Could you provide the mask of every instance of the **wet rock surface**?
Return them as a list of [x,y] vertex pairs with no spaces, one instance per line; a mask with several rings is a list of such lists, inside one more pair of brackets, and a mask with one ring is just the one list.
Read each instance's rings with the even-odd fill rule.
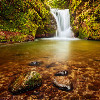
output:
[[62,71],[60,71],[56,73],[55,72],[55,76],[67,76],[68,75],[68,71],[66,70]]
[[58,76],[54,78],[53,82],[54,86],[55,86],[59,89],[65,91],[71,91],[73,88],[73,86],[70,80],[66,77],[60,76]]
[[20,75],[20,76],[15,79],[13,79],[8,88],[8,89],[11,93],[16,95],[17,94],[23,93],[30,90],[33,90],[38,87],[41,86],[42,82],[42,81],[41,77],[39,73],[35,71],[29,71],[31,72],[27,72]]
[[34,61],[30,63],[29,62],[29,66],[39,66],[44,63],[42,62],[44,61]]
[[52,63],[48,65],[47,64],[46,68],[54,67],[58,64],[54,63]]

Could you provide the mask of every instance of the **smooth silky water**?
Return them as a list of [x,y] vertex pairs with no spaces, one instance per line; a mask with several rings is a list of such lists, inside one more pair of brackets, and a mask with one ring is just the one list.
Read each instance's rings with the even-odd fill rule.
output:
[[63,38],[70,38],[74,37],[74,35],[72,31],[71,32],[70,22],[70,18],[69,9],[51,9],[51,12],[54,17],[56,21],[57,25],[56,37]]

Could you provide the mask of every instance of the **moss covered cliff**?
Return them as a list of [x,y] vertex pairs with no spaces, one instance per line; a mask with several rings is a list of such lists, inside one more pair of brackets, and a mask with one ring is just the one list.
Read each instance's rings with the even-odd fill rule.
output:
[[100,19],[100,7],[99,0],[49,0],[48,2],[48,6],[49,5],[54,8],[66,9],[70,9],[71,21],[72,30],[74,31],[76,37],[77,35],[80,38],[85,39],[89,39],[100,40],[100,21],[99,23]]
[[50,16],[51,16],[50,14],[49,7],[44,4],[44,0],[0,0],[0,42],[9,41],[17,41],[32,40],[34,39],[36,34],[40,34],[41,35],[49,33],[50,34],[51,32],[53,36],[54,35],[55,31],[54,27],[51,31],[50,29],[52,26]]
[[74,31],[76,36],[79,35],[80,38],[91,39],[99,40],[100,38],[100,29],[99,31],[100,25],[100,21],[99,23],[100,17],[99,13],[100,7],[99,0],[83,0],[85,1],[81,0],[79,0],[75,1],[77,0],[72,0],[72,1],[69,7],[71,12],[71,20],[73,31]]

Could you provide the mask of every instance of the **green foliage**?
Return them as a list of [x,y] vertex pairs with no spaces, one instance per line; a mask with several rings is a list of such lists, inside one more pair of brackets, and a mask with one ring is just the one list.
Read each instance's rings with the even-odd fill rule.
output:
[[86,28],[80,28],[79,31],[79,38],[84,39],[88,39],[89,35],[88,36]]
[[[86,38],[91,37],[89,36],[96,38],[93,36],[100,36],[100,34],[99,27],[100,27],[99,23],[100,17],[99,13],[100,9],[100,4],[98,4],[99,0],[1,0],[0,3],[0,29],[5,30],[3,31],[19,32],[23,33],[23,36],[10,36],[9,41],[17,41],[22,40],[24,35],[33,35],[35,38],[35,34],[39,34],[54,33],[54,29],[53,29],[49,27],[50,21],[50,15],[49,11],[50,11],[49,7],[46,5],[50,5],[53,8],[66,9],[70,8],[71,20],[71,26],[74,28],[72,28],[77,36],[79,33],[79,37],[82,38]],[[0,37],[0,41],[5,41],[5,36],[1,35]]]
[[[80,0],[72,0],[71,4],[70,5],[71,20],[71,24],[75,32],[76,29],[76,31],[78,30],[80,31],[76,33],[79,33],[79,37],[82,38],[88,39],[90,36],[93,40],[93,37],[95,40],[97,35],[97,37],[100,36],[99,32],[100,34],[99,27],[100,27],[99,23],[100,15],[99,17],[99,12],[100,4],[98,4],[98,2],[99,0],[92,2],[94,1],[88,0],[87,1],[85,0],[86,1]],[[77,30],[76,28],[75,26],[77,26]]]
[[100,17],[99,13],[100,9],[99,9],[100,7],[99,0],[47,0],[49,5],[53,8],[57,8],[66,9],[66,8],[70,9],[71,19],[71,24],[72,28],[75,33],[75,36],[78,36],[78,34],[80,38],[83,38],[88,39],[91,35],[91,37],[96,38],[93,36],[98,36],[96,37],[100,36],[100,34],[98,33],[100,33],[99,29],[100,25],[99,23]]
[[67,0],[45,0],[47,1],[45,2],[53,8],[58,8],[61,9],[59,8],[64,9],[69,7],[69,2],[71,1]]
[[[38,28],[38,27],[42,26],[40,27],[45,27],[47,21],[49,24],[49,20],[48,18],[49,14],[49,10],[46,9],[46,5],[44,4],[44,0],[8,0],[10,1],[6,0],[1,0],[0,3],[0,29],[2,29],[4,31],[19,32],[23,33],[24,34],[30,34],[34,36],[35,36],[36,32]],[[19,36],[16,36],[16,40],[19,40],[18,37]]]

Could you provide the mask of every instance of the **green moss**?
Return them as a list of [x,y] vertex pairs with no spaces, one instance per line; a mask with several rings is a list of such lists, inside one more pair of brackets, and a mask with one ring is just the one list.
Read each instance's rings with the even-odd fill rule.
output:
[[41,77],[39,73],[32,73],[32,74],[31,78],[27,80],[25,84],[29,86],[30,87],[32,87],[33,85],[33,87],[37,85],[38,82],[38,84],[41,83]]
[[[9,1],[3,0],[1,1],[0,2],[0,8],[1,6],[0,11],[0,29],[2,29],[4,31],[16,32],[20,32],[24,34],[29,34],[34,36],[35,37],[36,32],[38,28],[39,27],[40,27],[44,28],[47,22],[49,25],[49,21],[50,19],[48,18],[50,11],[49,13],[49,8],[45,5],[43,1],[45,0],[40,1],[42,0],[15,0]],[[20,40],[21,37],[15,36],[16,40]],[[14,38],[13,40],[15,40]]]

